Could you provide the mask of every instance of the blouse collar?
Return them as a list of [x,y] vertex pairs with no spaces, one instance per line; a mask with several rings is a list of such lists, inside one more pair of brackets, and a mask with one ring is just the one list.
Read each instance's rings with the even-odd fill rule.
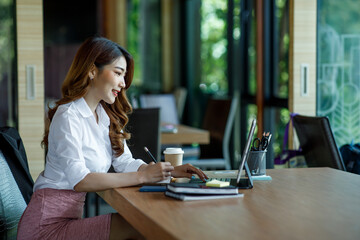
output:
[[[79,112],[82,116],[82,117],[87,118],[93,116],[93,115],[90,108],[83,97],[79,99],[75,100],[74,103]],[[104,126],[109,127],[110,123],[110,119],[102,105],[99,103],[96,109],[96,113],[98,114],[99,122],[100,124],[101,122]]]

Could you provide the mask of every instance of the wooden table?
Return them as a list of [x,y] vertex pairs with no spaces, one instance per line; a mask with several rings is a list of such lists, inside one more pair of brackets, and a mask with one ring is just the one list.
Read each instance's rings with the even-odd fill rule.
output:
[[177,133],[161,133],[161,144],[191,144],[195,143],[204,144],[208,144],[210,140],[209,133],[207,130],[200,129],[188,126],[182,125],[177,125],[178,131]]
[[360,176],[328,168],[312,168],[310,169],[275,169],[267,170],[267,174],[274,179],[270,182],[255,182],[253,190],[240,190],[245,194],[244,198],[183,202],[166,197],[163,193],[142,193],[138,191],[139,187],[119,188],[99,193],[104,199],[148,239],[359,239],[360,233]]

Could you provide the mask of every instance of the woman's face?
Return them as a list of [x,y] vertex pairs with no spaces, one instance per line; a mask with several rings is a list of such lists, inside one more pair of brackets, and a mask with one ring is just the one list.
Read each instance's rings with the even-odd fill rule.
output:
[[109,104],[113,104],[116,98],[122,89],[125,88],[125,78],[127,63],[125,58],[126,57],[122,56],[117,59],[112,63],[103,67],[102,71],[98,71],[93,80],[94,81],[93,88],[97,100],[102,100]]

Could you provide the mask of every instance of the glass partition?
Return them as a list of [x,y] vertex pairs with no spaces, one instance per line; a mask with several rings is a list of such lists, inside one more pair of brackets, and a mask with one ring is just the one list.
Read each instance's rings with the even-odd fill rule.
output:
[[333,0],[318,0],[317,51],[317,115],[324,116],[328,116],[334,133],[337,144],[339,147],[354,140],[356,142],[360,142],[360,38],[360,24],[359,20],[360,14],[360,5],[358,0],[345,0],[341,1]]
[[17,127],[17,80],[16,76],[17,71],[16,64],[16,39],[15,32],[16,34],[15,17],[16,19],[15,10],[15,0],[0,0],[0,126],[8,126]]

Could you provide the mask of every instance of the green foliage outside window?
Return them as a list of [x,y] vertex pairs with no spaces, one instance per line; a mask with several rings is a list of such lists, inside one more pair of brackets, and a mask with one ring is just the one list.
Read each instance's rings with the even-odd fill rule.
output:
[[201,78],[200,89],[205,93],[227,94],[228,90],[228,86],[226,74],[227,64],[227,58],[226,60],[227,52],[226,25],[227,5],[227,0],[203,0],[201,7],[201,72]]
[[128,51],[133,55],[135,65],[133,81],[132,84],[135,86],[139,86],[141,83],[141,76],[140,45],[140,30],[141,32],[140,25],[140,17],[139,19],[140,11],[140,0],[130,0],[132,1],[128,1],[128,14],[127,37],[127,47]]
[[288,0],[276,0],[276,10],[275,14],[278,32],[277,31],[279,41],[278,44],[279,50],[278,54],[279,58],[278,67],[278,73],[279,71],[277,82],[276,95],[281,98],[288,98],[288,92],[289,70],[289,59],[288,52],[290,39],[289,38],[288,25],[289,27],[288,10]]
[[16,93],[14,89],[16,89],[16,68],[15,31],[16,33],[15,24],[15,6],[14,8],[15,1],[11,0],[0,0],[0,103],[2,104],[2,108],[0,110],[0,125],[6,126],[16,126],[16,120],[14,117],[14,113],[16,109],[14,100]]

